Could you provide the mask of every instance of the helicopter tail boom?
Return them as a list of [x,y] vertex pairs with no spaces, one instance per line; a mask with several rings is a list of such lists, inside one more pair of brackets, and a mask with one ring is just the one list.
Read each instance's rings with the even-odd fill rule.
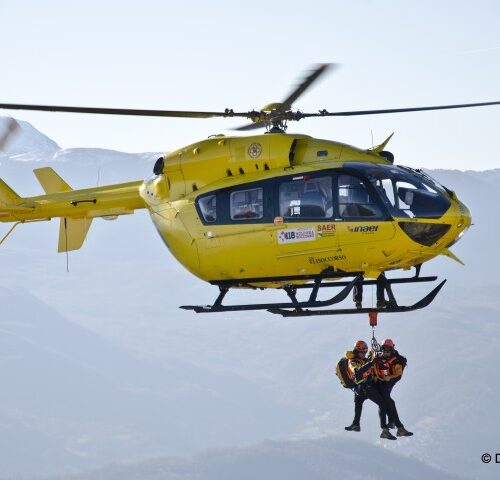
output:
[[119,215],[133,214],[136,209],[145,208],[145,204],[139,192],[142,181],[131,182],[85,189],[74,190],[52,169],[48,167],[34,170],[35,175],[45,191],[45,195],[30,197],[21,197],[0,178],[0,222],[15,224],[0,242],[1,244],[18,224],[40,221],[47,221],[53,218],[60,218],[58,252],[64,252],[79,249],[83,244],[93,219],[98,217],[113,221]]

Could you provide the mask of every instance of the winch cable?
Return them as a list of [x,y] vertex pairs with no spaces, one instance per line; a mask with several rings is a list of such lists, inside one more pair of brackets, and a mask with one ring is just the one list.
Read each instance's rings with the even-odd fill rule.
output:
[[377,325],[377,319],[378,313],[376,312],[370,312],[368,313],[369,317],[369,323],[372,328],[371,348],[374,353],[378,353],[380,350],[380,346],[375,336],[375,328]]

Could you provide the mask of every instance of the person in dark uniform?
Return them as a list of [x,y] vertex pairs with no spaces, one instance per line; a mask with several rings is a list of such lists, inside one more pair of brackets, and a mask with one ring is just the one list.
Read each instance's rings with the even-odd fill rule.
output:
[[390,396],[394,386],[401,378],[407,362],[405,357],[399,354],[395,347],[394,342],[390,339],[385,339],[381,347],[381,356],[377,357],[374,363],[374,367],[372,372],[377,381],[374,382],[374,386],[386,404],[390,427],[397,428],[397,436],[411,436],[414,434],[406,429],[400,420],[394,399]]
[[[386,279],[384,273],[381,273],[376,282],[376,304],[377,308],[384,308],[390,306],[390,302],[385,299],[385,287]],[[356,283],[353,288],[353,300],[357,309],[362,309],[363,291],[363,283]]]

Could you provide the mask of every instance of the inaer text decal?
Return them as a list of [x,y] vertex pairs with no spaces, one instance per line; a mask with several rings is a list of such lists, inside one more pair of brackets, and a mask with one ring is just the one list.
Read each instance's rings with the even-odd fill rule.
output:
[[291,229],[279,230],[277,234],[278,243],[281,244],[301,242],[308,241],[314,241],[316,237],[315,231],[314,227],[303,227],[301,228],[295,228]]
[[348,231],[352,232],[353,233],[375,233],[378,229],[378,225],[367,225],[365,226],[353,226],[355,227],[349,226],[347,227]]

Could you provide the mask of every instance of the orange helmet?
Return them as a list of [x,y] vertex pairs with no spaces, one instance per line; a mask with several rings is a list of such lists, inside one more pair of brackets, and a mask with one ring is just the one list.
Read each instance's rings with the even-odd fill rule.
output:
[[359,340],[355,342],[354,349],[356,351],[367,351],[368,349],[367,343],[362,340]]
[[395,345],[393,341],[394,340],[387,338],[389,339],[385,339],[382,345],[382,347],[391,348],[389,349],[394,349]]

